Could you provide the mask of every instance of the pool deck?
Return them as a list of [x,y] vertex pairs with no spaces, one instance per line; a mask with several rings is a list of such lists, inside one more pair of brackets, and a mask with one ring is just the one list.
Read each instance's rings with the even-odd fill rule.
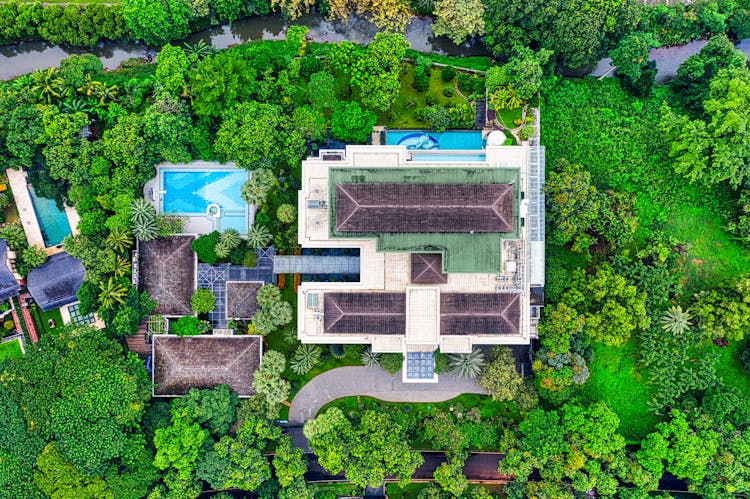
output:
[[27,186],[26,173],[20,170],[7,169],[6,172],[10,186],[18,211],[20,220],[24,230],[29,245],[44,248],[45,246],[41,231]]
[[[64,251],[61,244],[54,246],[46,247],[29,192],[26,172],[19,170],[7,169],[6,172],[11,190],[18,210],[20,221],[23,227],[29,245],[39,247],[45,249],[48,256]],[[72,234],[76,236],[79,232],[77,228],[80,217],[74,208],[66,205],[65,212]]]

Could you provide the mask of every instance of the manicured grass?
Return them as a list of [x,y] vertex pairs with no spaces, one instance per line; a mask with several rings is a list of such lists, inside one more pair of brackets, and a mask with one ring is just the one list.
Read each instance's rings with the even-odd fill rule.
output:
[[389,499],[413,499],[417,498],[420,492],[429,486],[429,483],[411,483],[402,487],[395,483],[388,483],[386,486],[386,494]]
[[727,385],[736,389],[747,399],[750,399],[750,374],[744,368],[740,359],[741,354],[750,341],[750,339],[737,342],[730,342],[728,346],[724,347],[714,347],[719,355],[718,361],[716,365],[716,370],[717,374]]
[[512,110],[504,109],[500,110],[496,110],[496,117],[506,128],[510,129],[514,129],[520,126],[515,124],[513,121],[517,119],[520,120],[522,116],[523,108],[517,108],[519,109]]
[[4,343],[0,343],[0,361],[7,359],[14,358],[18,358],[23,356],[23,353],[21,349],[20,343],[21,342],[17,339]]
[[620,433],[630,441],[638,441],[652,430],[659,419],[650,412],[647,403],[652,395],[646,383],[646,375],[637,364],[637,340],[633,337],[629,342],[617,348],[595,343],[591,362],[589,366],[591,376],[585,385],[579,391],[581,398],[587,403],[605,401],[620,418]]
[[333,492],[337,497],[348,496],[358,496],[362,494],[363,490],[360,488],[347,483],[319,483],[313,485],[315,494],[315,497],[322,497],[322,494],[328,492],[328,493]]
[[400,80],[401,88],[400,93],[388,112],[379,112],[377,124],[393,128],[423,128],[429,125],[417,119],[416,111],[421,108],[428,107],[425,100],[429,94],[436,99],[438,104],[443,106],[464,104],[468,102],[456,93],[451,97],[446,97],[443,93],[444,88],[454,88],[454,82],[446,83],[441,79],[440,68],[433,67],[431,72],[428,90],[423,93],[418,92],[413,86],[414,78],[414,65],[405,63],[402,67]]
[[38,307],[34,307],[31,311],[32,319],[33,317],[38,333],[41,335],[46,333],[53,329],[48,326],[49,319],[53,319],[55,324],[55,328],[63,327],[63,321],[59,309],[56,309],[49,312],[44,312]]

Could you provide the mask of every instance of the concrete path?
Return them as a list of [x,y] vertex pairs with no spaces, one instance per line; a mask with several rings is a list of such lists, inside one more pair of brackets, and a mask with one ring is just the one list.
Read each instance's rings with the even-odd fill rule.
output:
[[314,378],[301,389],[292,400],[288,418],[290,425],[300,425],[315,417],[320,409],[327,403],[340,398],[359,395],[371,397],[390,402],[440,402],[449,400],[465,393],[485,393],[475,381],[448,374],[439,375],[439,383],[403,383],[401,372],[391,375],[376,367],[342,367],[327,371]]

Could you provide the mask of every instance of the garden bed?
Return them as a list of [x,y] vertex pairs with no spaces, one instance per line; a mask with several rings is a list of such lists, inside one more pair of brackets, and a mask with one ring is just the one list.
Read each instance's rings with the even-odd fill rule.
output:
[[0,361],[13,358],[18,358],[23,356],[23,352],[21,348],[20,339],[15,339],[7,342],[0,343]]

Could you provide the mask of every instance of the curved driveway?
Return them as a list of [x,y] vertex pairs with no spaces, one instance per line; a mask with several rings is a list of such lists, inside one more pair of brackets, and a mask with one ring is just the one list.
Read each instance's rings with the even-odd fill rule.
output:
[[316,376],[301,389],[292,400],[288,418],[290,425],[302,425],[308,420],[314,418],[322,407],[329,402],[344,397],[362,395],[390,402],[440,402],[449,400],[465,393],[485,393],[475,381],[449,374],[439,375],[439,383],[403,383],[401,372],[391,375],[377,367],[355,367],[351,366],[333,369]]

